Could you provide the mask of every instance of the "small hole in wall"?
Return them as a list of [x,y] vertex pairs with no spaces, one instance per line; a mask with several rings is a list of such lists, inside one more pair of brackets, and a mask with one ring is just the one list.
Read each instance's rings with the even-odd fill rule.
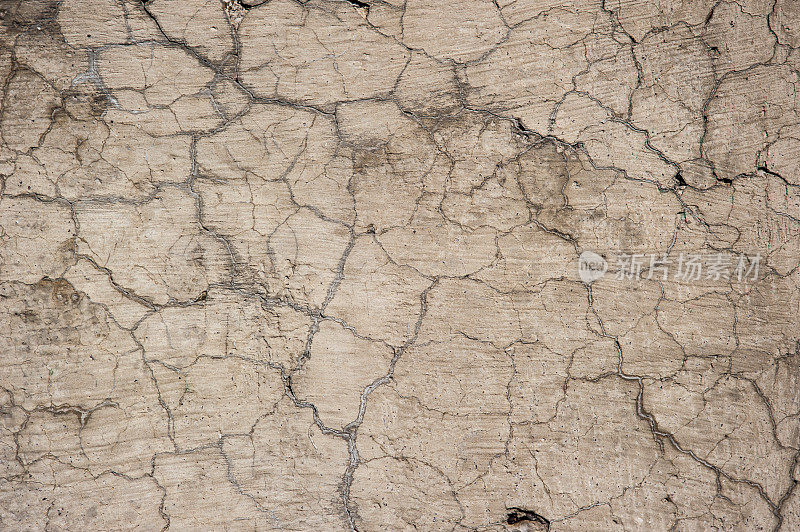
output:
[[550,530],[550,521],[534,511],[520,508],[513,507],[507,508],[508,512],[506,522],[510,525],[518,525],[520,530],[532,531],[544,531],[546,532]]

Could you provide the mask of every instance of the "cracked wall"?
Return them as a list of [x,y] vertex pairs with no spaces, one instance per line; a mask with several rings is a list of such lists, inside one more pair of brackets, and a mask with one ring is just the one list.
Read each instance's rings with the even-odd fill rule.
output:
[[[0,0],[0,528],[11,530],[619,530],[800,530],[800,182],[800,4],[791,0],[692,1],[384,0]],[[761,261],[752,276],[664,276],[645,257],[658,255],[673,264],[695,254],[732,264],[745,255]],[[608,270],[590,282],[580,275],[579,256],[588,250],[608,260]],[[642,276],[611,258],[621,253],[646,259]]]

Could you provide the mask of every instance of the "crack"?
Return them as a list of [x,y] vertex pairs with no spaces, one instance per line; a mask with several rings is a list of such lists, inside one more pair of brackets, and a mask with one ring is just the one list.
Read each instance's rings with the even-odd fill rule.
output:
[[549,532],[551,524],[549,520],[540,515],[534,511],[530,510],[513,507],[507,509],[509,512],[506,519],[506,523],[510,525],[515,525],[529,522],[544,525],[545,531]]

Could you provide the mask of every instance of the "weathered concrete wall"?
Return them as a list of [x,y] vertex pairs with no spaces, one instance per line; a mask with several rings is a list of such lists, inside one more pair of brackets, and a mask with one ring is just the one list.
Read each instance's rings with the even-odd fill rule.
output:
[[790,0],[695,1],[379,0],[0,0],[0,414],[0,528],[7,530],[586,530],[800,530],[800,352],[800,74],[800,3]]

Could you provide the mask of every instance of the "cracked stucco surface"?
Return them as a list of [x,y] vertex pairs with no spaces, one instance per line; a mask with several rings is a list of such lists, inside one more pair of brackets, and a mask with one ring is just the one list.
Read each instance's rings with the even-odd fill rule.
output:
[[[800,78],[800,4],[794,0],[561,0],[363,0],[0,0],[0,528],[7,530],[794,530],[800,529]],[[585,250],[610,253],[760,255],[763,266],[753,279],[618,279],[611,273],[589,285],[579,279],[576,259]]]

